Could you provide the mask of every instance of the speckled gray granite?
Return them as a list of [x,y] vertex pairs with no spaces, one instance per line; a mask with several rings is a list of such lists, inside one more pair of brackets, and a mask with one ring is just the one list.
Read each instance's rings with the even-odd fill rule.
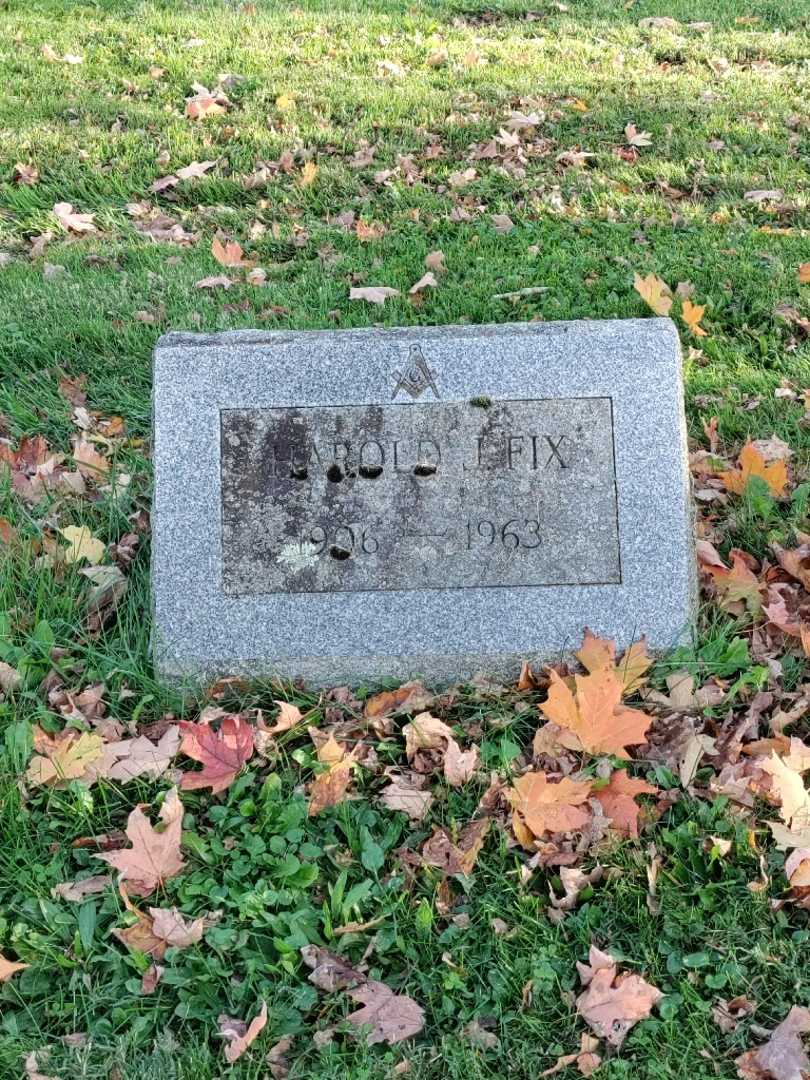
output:
[[154,647],[158,672],[171,681],[233,674],[303,676],[312,686],[424,675],[431,682],[457,681],[481,672],[503,677],[516,673],[523,658],[538,662],[577,646],[584,626],[625,643],[644,633],[652,649],[665,650],[688,636],[697,602],[679,340],[669,319],[315,332],[233,332],[214,335],[168,333],[156,345],[154,380],[155,496],[153,514]]

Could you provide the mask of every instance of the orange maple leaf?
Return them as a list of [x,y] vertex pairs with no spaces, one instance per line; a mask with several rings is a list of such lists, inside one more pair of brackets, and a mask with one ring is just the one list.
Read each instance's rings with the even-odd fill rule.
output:
[[179,722],[183,737],[180,749],[185,755],[203,764],[202,772],[185,772],[181,779],[180,786],[182,790],[192,790],[210,786],[213,794],[223,791],[233,782],[245,762],[249,760],[254,751],[253,728],[240,715],[225,715],[217,731],[208,723]]
[[572,732],[577,736],[583,750],[595,754],[612,754],[624,758],[629,757],[626,747],[643,743],[652,718],[640,711],[627,708],[621,704],[623,686],[615,670],[601,668],[590,675],[574,677],[575,693],[556,672],[550,670],[551,683],[548,698],[539,708],[548,719]]
[[347,754],[345,748],[332,735],[317,749],[316,756],[321,763],[329,767],[314,778],[310,788],[310,800],[308,811],[310,817],[315,816],[325,809],[337,805],[345,799],[351,778],[354,759],[353,754]]
[[720,473],[719,478],[728,491],[739,494],[744,492],[751,478],[755,476],[761,478],[774,496],[780,497],[784,494],[788,481],[787,466],[785,460],[778,460],[769,464],[750,441],[743,447],[738,459],[738,468]]
[[580,806],[587,801],[592,785],[590,781],[574,781],[566,777],[555,783],[549,782],[544,772],[527,772],[515,780],[514,786],[506,790],[505,794],[514,811],[513,827],[519,840],[524,844],[526,828],[535,837],[542,837],[545,833],[568,832],[580,830],[590,820],[590,813]]
[[253,267],[255,260],[246,260],[241,245],[235,241],[228,241],[224,243],[216,236],[212,242],[211,252],[217,262],[226,267]]
[[185,865],[181,850],[183,808],[176,788],[172,788],[166,795],[158,815],[165,827],[159,834],[146,817],[139,805],[129,815],[126,834],[132,844],[131,848],[119,849],[94,856],[119,869],[122,880],[127,881],[130,893],[141,896],[149,895],[160,885],[181,872]]
[[743,604],[751,614],[758,615],[762,609],[764,587],[748,564],[746,554],[738,549],[732,549],[730,553],[732,568],[728,569],[714,547],[708,541],[698,541],[698,559],[701,569],[712,577],[720,600],[720,607],[727,610],[741,614],[743,610],[738,605]]
[[707,333],[699,324],[706,310],[706,306],[693,304],[687,297],[682,302],[682,309],[681,313],[683,320],[689,329],[695,336],[702,337],[707,336]]
[[602,806],[606,817],[610,818],[612,828],[627,837],[636,838],[638,834],[638,815],[641,807],[635,802],[635,796],[641,794],[655,794],[659,790],[645,781],[628,776],[625,769],[617,769],[612,773],[608,785],[592,793]]
[[584,631],[583,643],[576,656],[590,674],[605,670],[614,671],[621,682],[624,695],[630,694],[646,681],[645,674],[653,662],[647,653],[644,638],[632,644],[624,653],[620,661],[616,660],[615,642],[610,639],[604,639],[596,636],[586,627]]
[[639,274],[634,273],[634,288],[651,309],[659,316],[667,316],[671,309],[673,301],[667,283],[652,273],[648,274],[646,278],[642,278]]

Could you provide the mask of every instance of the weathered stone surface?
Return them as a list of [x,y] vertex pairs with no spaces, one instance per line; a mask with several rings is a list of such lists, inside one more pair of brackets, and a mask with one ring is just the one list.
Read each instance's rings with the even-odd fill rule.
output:
[[549,657],[576,644],[585,624],[624,643],[645,632],[654,648],[667,648],[688,633],[694,606],[694,572],[678,339],[670,320],[647,320],[299,333],[236,332],[211,336],[170,334],[159,341],[155,361],[155,467],[154,545],[155,647],[158,670],[167,677],[208,677],[225,673],[302,675],[314,684],[418,675],[441,681],[467,677],[480,670],[505,676],[523,660]]

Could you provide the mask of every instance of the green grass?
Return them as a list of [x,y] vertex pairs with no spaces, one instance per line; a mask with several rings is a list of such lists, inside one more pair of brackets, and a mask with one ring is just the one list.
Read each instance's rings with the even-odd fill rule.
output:
[[[148,534],[143,534],[115,620],[94,636],[83,625],[87,579],[40,565],[41,546],[56,525],[85,524],[105,541],[116,541],[150,505],[150,355],[164,329],[310,328],[641,316],[648,311],[633,288],[633,272],[693,283],[709,336],[699,340],[683,331],[687,401],[690,434],[704,446],[703,421],[718,416],[721,449],[731,455],[746,438],[777,434],[792,446],[795,479],[808,479],[810,434],[800,401],[774,396],[781,383],[810,387],[810,346],[774,310],[782,303],[810,318],[810,285],[799,284],[797,267],[810,259],[810,20],[804,0],[644,0],[634,4],[459,2],[230,3],[0,0],[0,251],[10,257],[0,269],[0,437],[41,434],[62,454],[77,430],[57,385],[60,375],[87,376],[88,408],[126,421],[116,465],[133,477],[125,494],[25,505],[0,476],[0,511],[27,543],[0,560],[0,616],[4,657],[26,674],[24,691],[0,704],[5,739],[0,832],[0,945],[32,965],[0,991],[0,1076],[21,1076],[23,1053],[51,1044],[47,1074],[132,1080],[266,1076],[262,1050],[293,1032],[292,1077],[385,1077],[404,1059],[413,1077],[533,1077],[576,1046],[581,1029],[569,1000],[592,939],[622,956],[668,995],[654,1018],[639,1025],[599,1076],[667,1078],[733,1077],[733,1057],[753,1042],[748,1023],[724,1037],[710,1019],[714,1000],[743,993],[759,1002],[754,1022],[772,1026],[795,1003],[810,1003],[806,916],[746,887],[759,873],[756,857],[722,804],[679,802],[654,830],[663,863],[657,915],[647,908],[647,838],[602,853],[613,873],[558,927],[545,917],[548,872],[520,885],[521,856],[493,829],[468,890],[453,886],[472,923],[462,930],[441,913],[435,878],[404,879],[392,851],[425,836],[362,798],[308,823],[294,787],[309,776],[312,755],[293,739],[277,764],[277,781],[246,773],[222,800],[187,797],[190,868],[166,893],[187,915],[220,907],[224,917],[201,947],[177,953],[154,997],[139,995],[141,965],[108,934],[120,921],[120,900],[109,894],[79,906],[52,900],[49,890],[94,861],[71,840],[121,827],[134,803],[153,800],[163,784],[20,792],[33,722],[56,723],[37,687],[54,658],[68,686],[105,681],[111,712],[126,723],[149,723],[180,704],[153,679],[149,655]],[[370,969],[426,1008],[427,1027],[415,1044],[381,1051],[342,1037],[319,1052],[311,1035],[346,1013],[341,995],[318,995],[302,973],[297,948],[341,921],[381,917]],[[806,523],[807,491],[785,504],[748,497],[714,522],[724,551],[735,544],[760,556]],[[480,722],[488,765],[506,770],[535,728],[521,696],[487,701],[466,690],[450,715],[463,728]],[[768,669],[729,644],[739,628],[707,611],[695,650],[669,661],[755,687],[766,683]],[[513,109],[545,113],[535,138],[549,140],[518,176],[487,160],[469,161],[469,147],[495,137]],[[219,228],[269,272],[267,286],[200,292],[194,282],[220,271],[209,250]],[[250,1016],[263,995],[271,1020],[253,1052],[229,1072],[212,1033],[218,1013]],[[200,237],[190,246],[159,245],[138,232],[126,204],[147,199]],[[220,73],[238,74],[229,114],[195,123],[183,116],[192,81],[213,87]],[[78,239],[58,227],[51,208],[62,200],[96,216],[99,233]],[[442,249],[447,270],[417,305],[406,294],[431,250]],[[151,183],[190,162],[218,160],[206,177],[153,196]],[[481,792],[444,792],[435,820],[463,824]],[[396,286],[403,294],[380,309],[347,300],[351,284]],[[294,169],[247,190],[243,178],[288,150],[296,155]],[[386,229],[366,244],[333,220],[346,209]],[[630,121],[653,138],[634,164],[616,155]],[[375,183],[376,171],[396,168],[399,155],[413,155],[421,181]],[[499,1049],[472,1048],[460,1032],[476,1016],[499,1037]],[[362,865],[364,835],[385,847],[385,868],[372,875]],[[708,835],[737,836],[732,857],[714,860],[702,847]],[[556,155],[575,148],[594,154],[583,169],[559,167]],[[347,161],[364,140],[376,147],[373,165],[354,170]],[[806,677],[800,660],[787,657],[782,686],[791,691]],[[16,161],[36,165],[41,179],[32,188],[13,181]],[[447,186],[450,174],[473,164],[478,176],[460,192]],[[640,19],[666,14],[681,22],[675,29],[639,29]],[[744,200],[747,190],[783,189],[779,205]],[[83,64],[49,63],[41,45],[84,57]],[[76,1030],[90,1033],[89,1046],[68,1050],[57,1039]],[[532,286],[548,290],[512,303],[494,295]],[[319,168],[313,185],[300,186],[301,162],[310,156]],[[357,961],[370,937],[344,937],[342,947]],[[499,236],[489,216],[508,213],[516,228]],[[248,701],[268,707],[277,690],[258,687]],[[30,258],[30,241],[53,232],[43,256]],[[383,59],[400,66],[400,76],[378,76]],[[439,47],[449,52],[442,68],[425,63]],[[449,216],[468,195],[469,222]],[[495,915],[513,929],[499,938],[489,924]],[[445,149],[436,160],[423,157],[433,138]],[[44,263],[65,267],[60,276],[44,276]],[[773,896],[783,884],[775,856]],[[520,1004],[529,979],[533,1003]]]

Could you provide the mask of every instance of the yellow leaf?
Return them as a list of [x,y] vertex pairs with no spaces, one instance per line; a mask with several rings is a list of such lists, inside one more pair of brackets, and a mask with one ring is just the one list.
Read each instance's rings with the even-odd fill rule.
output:
[[300,176],[300,186],[304,187],[308,187],[312,185],[318,173],[318,167],[313,161],[307,161],[303,167]]
[[772,494],[777,497],[783,496],[788,482],[787,466],[785,460],[778,460],[766,465],[764,457],[749,441],[743,448],[738,459],[738,468],[720,473],[719,478],[728,491],[741,495],[745,490],[751,477],[756,476],[764,480]]
[[104,542],[93,536],[87,527],[68,526],[60,530],[61,535],[67,540],[70,546],[65,552],[65,562],[73,563],[84,559],[92,565],[96,565],[103,559],[106,549]]
[[806,262],[799,265],[798,270],[798,278],[800,283],[805,284],[810,284],[810,262]]
[[582,99],[576,98],[569,102],[570,108],[576,111],[584,113],[588,111],[589,107]]
[[698,325],[705,312],[705,305],[698,305],[694,304],[687,298],[682,301],[682,318],[692,333],[696,336],[702,337],[707,336],[706,331]]
[[98,735],[87,732],[79,734],[74,731],[64,732],[53,740],[39,729],[35,729],[35,748],[44,753],[32,756],[27,773],[28,780],[35,784],[55,784],[66,780],[83,778],[88,767],[101,757],[104,747],[103,739]]
[[641,711],[626,708],[621,702],[623,687],[618,671],[603,666],[588,676],[574,676],[574,691],[553,669],[549,672],[551,681],[547,700],[539,706],[547,719],[575,734],[579,740],[583,750],[593,754],[611,754],[623,758],[629,757],[625,747],[645,742],[647,730],[652,718]]
[[636,290],[648,306],[659,316],[668,316],[672,306],[672,298],[669,294],[670,290],[664,281],[651,272],[643,279],[637,272],[634,276],[634,286]]
[[280,94],[275,101],[276,108],[280,111],[289,111],[295,107],[295,99],[291,96],[287,94]]

